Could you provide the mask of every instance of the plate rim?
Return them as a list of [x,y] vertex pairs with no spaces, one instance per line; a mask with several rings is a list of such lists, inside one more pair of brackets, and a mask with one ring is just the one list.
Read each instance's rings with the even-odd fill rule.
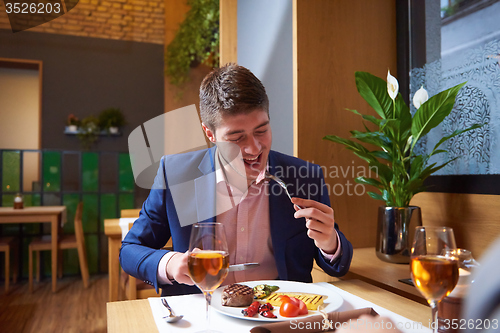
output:
[[[216,304],[220,304],[220,298],[214,298],[215,293],[222,294],[222,290],[228,285],[224,285],[215,290],[212,296],[211,308],[224,315],[239,319],[254,321],[275,322],[290,321],[305,318],[319,314],[318,310],[310,310],[308,315],[304,315],[295,317],[282,317],[274,318],[266,318],[261,316],[253,317],[246,317],[241,314],[238,315],[221,310],[225,308],[221,305],[216,307],[213,302],[219,302]],[[277,285],[281,283],[305,285],[309,285],[326,290],[323,294],[329,298],[335,295],[335,299],[339,305],[332,309],[328,309],[328,311],[334,311],[340,308],[344,302],[343,297],[335,291],[317,284],[304,282],[284,280],[253,280],[251,281],[238,282],[236,283],[246,285],[250,284],[253,286],[260,284]],[[247,307],[227,307],[231,308],[243,309]],[[302,292],[301,290],[296,292]],[[302,291],[306,293],[308,291]]]

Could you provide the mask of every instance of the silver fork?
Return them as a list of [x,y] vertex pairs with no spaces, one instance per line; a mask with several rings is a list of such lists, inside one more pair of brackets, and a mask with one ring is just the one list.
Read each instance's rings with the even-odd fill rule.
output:
[[165,298],[162,298],[161,301],[163,305],[167,308],[169,314],[163,317],[168,323],[174,323],[178,321],[183,318],[183,315],[177,316],[174,313],[172,309],[169,305]]
[[[271,174],[270,174],[267,170],[265,174],[266,178],[271,179],[275,181],[283,188],[290,199],[291,200],[292,198],[290,194],[284,181],[282,180],[278,177]],[[302,209],[303,208],[295,204],[294,205],[300,209]]]

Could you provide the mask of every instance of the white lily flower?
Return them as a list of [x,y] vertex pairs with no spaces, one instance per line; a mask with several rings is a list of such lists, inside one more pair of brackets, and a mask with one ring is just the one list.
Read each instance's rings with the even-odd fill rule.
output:
[[390,74],[390,70],[388,70],[387,81],[387,87],[388,93],[391,99],[394,100],[395,100],[398,94],[399,90],[399,84],[396,78]]
[[414,94],[413,100],[413,104],[417,110],[419,107],[429,99],[428,92],[422,87]]

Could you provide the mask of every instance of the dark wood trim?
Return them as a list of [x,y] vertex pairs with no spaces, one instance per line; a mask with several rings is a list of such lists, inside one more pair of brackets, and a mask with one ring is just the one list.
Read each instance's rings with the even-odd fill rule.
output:
[[410,62],[409,55],[410,45],[409,16],[409,4],[410,0],[405,1],[396,1],[396,23],[397,29],[396,33],[397,45],[397,76],[400,86],[400,92],[407,105],[409,105],[409,100],[410,90],[409,92],[410,79],[409,75],[410,71]]
[[488,175],[451,175],[431,176],[424,182],[427,187],[427,192],[461,193],[478,194],[500,195],[500,174]]
[[426,63],[426,37],[425,33],[426,29],[425,1],[417,0],[409,0],[409,26],[410,34],[409,59],[410,69],[418,67],[423,67]]
[[17,59],[5,58],[1,58],[0,56],[0,67],[3,68],[23,69],[40,70],[42,66],[42,61],[36,60]]

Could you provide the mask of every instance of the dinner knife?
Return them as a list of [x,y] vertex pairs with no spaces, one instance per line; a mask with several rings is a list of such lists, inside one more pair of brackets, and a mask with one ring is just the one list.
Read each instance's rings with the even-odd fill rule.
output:
[[229,272],[237,271],[241,271],[254,268],[260,266],[260,264],[258,263],[245,263],[241,264],[229,265]]

